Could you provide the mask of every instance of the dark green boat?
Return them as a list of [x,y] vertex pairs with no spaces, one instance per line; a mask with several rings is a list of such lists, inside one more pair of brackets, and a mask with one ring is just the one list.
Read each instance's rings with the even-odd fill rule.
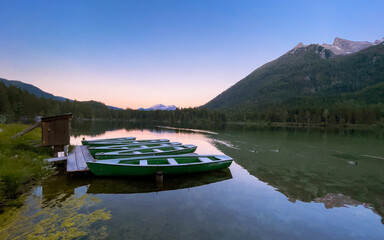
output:
[[96,153],[95,156],[96,159],[101,160],[121,158],[138,157],[143,156],[166,155],[172,155],[192,153],[196,150],[197,146],[188,144],[186,145],[181,145],[171,146],[173,145],[165,146],[153,147],[143,148],[139,148],[127,150],[111,152],[106,152]]
[[111,141],[121,141],[134,140],[137,138],[135,137],[123,137],[119,138],[113,138],[103,139],[87,140],[82,140],[82,145],[88,145],[88,143],[104,142]]
[[88,147],[88,150],[94,158],[96,153],[107,152],[112,152],[126,150],[140,148],[156,147],[171,146],[181,145],[181,143],[177,142],[164,142],[152,143],[143,142],[135,144],[119,145],[108,146],[98,147]]
[[88,167],[93,174],[100,176],[137,176],[154,175],[160,171],[164,174],[179,174],[199,172],[207,171],[229,167],[232,163],[233,159],[225,155],[196,155],[178,155],[154,156],[131,158],[95,161],[91,162],[87,162]]
[[87,142],[81,143],[84,145],[86,145],[92,147],[112,146],[121,145],[135,144],[144,143],[155,143],[166,142],[170,142],[170,140],[166,139],[152,139],[148,140],[128,140],[110,141],[105,141]]

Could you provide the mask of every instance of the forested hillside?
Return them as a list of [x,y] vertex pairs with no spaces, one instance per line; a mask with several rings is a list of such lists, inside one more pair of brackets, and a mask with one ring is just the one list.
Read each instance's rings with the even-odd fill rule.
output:
[[257,69],[242,80],[203,106],[209,109],[216,109],[244,111],[245,110],[264,110],[274,103],[282,103],[293,98],[304,97],[316,98],[333,97],[345,93],[356,93],[381,82],[384,82],[384,44],[381,44],[367,48],[356,53],[344,56],[334,56],[333,53],[319,45],[313,44],[302,48],[294,49],[277,59]]
[[34,95],[38,97],[43,97],[47,99],[51,99],[61,101],[65,101],[66,99],[67,98],[56,96],[55,96],[52,94],[48,93],[33,85],[29,84],[19,81],[13,80],[9,80],[2,78],[0,78],[0,83],[2,83],[6,86],[8,87],[10,86],[14,86],[21,89],[21,90],[25,90]]
[[112,109],[102,103],[94,101],[88,101],[84,102],[76,101],[58,101],[35,96],[27,91],[14,86],[6,86],[0,81],[0,121],[7,122],[13,122],[18,121],[23,118],[33,118],[36,116],[49,116],[72,112],[75,119],[96,119],[119,120],[158,122],[190,122],[201,123],[224,122],[226,121],[225,115],[216,111],[209,111],[205,109],[192,108],[184,109],[177,109],[174,111],[141,111],[126,109],[128,110],[118,110]]
[[266,64],[256,70],[227,90],[222,93],[202,107],[203,108],[225,111],[230,121],[253,122],[257,121],[287,123],[353,124],[360,123],[367,124],[384,123],[384,44],[382,43],[349,55],[337,56],[329,50],[315,44],[293,49],[274,61]]

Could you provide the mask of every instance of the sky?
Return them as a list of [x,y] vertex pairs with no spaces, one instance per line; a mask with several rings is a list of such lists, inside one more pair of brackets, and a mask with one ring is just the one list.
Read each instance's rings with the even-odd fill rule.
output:
[[182,108],[200,106],[206,103],[262,65],[277,58],[301,42],[305,44],[316,43],[332,43],[335,37],[339,37],[356,41],[373,41],[384,37],[384,0],[370,1],[341,0],[317,1],[272,0],[268,1],[250,0],[128,0],[121,1],[107,0],[48,0],[44,1],[26,0],[0,0],[0,77],[32,84],[47,92],[60,96],[81,101],[94,100],[117,107],[136,109],[142,107],[146,108],[156,104],[175,105]]

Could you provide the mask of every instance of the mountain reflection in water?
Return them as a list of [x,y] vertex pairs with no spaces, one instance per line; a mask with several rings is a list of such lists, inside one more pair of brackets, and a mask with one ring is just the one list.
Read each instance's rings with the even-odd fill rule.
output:
[[[278,191],[285,195],[290,202],[294,203],[298,200],[304,202],[324,203],[325,208],[329,208],[361,205],[371,209],[382,217],[382,221],[384,225],[384,162],[378,157],[367,157],[368,153],[374,156],[382,156],[383,152],[381,147],[377,144],[377,140],[363,134],[360,136],[332,133],[319,134],[308,131],[261,131],[250,132],[226,131],[226,134],[211,136],[212,142],[220,151],[234,158],[236,163],[242,166],[252,175],[274,187]],[[378,142],[383,142],[381,137]]]
[[[95,178],[90,175],[83,177],[56,177],[45,182],[41,188],[41,196],[49,207],[55,204],[60,208],[55,196],[66,196],[69,200],[79,198],[85,195],[100,199],[100,205],[89,208],[104,210],[112,216],[109,220],[102,222],[110,239],[302,239],[384,239],[384,228],[380,221],[383,215],[384,167],[382,160],[384,137],[380,132],[312,130],[260,128],[249,126],[218,128],[208,128],[203,131],[198,127],[190,126],[185,129],[181,126],[161,128],[154,126],[121,126],[108,123],[104,129],[99,123],[86,128],[80,127],[71,138],[71,144],[80,144],[80,139],[105,138],[128,136],[134,136],[138,139],[154,139],[165,138],[175,141],[197,145],[197,154],[227,154],[235,160],[227,170],[182,176],[164,176],[163,186],[156,185],[154,177],[144,178]],[[97,136],[91,135],[102,129],[107,131]]]

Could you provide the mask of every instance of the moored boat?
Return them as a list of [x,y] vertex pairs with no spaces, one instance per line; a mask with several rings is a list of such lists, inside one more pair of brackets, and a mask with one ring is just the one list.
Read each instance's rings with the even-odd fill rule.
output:
[[166,142],[170,142],[170,140],[168,139],[150,139],[146,140],[128,140],[110,141],[105,141],[89,142],[83,143],[81,144],[86,145],[92,147],[110,146],[119,145],[137,144],[142,143],[155,143]]
[[137,138],[135,137],[121,137],[119,138],[115,138],[101,139],[87,140],[83,140],[81,141],[83,145],[87,145],[87,143],[103,142],[110,141],[119,141],[134,140]]
[[112,152],[126,150],[140,148],[156,147],[171,146],[181,145],[181,143],[179,142],[161,142],[155,143],[141,142],[141,143],[122,145],[103,146],[101,147],[88,147],[88,149],[92,156],[95,156],[96,153],[107,152]]
[[179,145],[173,146],[171,145],[167,146],[163,146],[143,148],[139,148],[119,151],[111,152],[106,152],[96,153],[95,156],[96,159],[101,160],[121,158],[137,157],[142,156],[166,155],[172,155],[192,153],[196,150],[197,146],[189,144],[185,144],[187,145]]
[[225,155],[190,155],[177,155],[153,156],[130,158],[107,160],[103,160],[87,162],[88,167],[93,174],[101,176],[135,176],[154,175],[160,171],[164,174],[178,174],[198,172],[208,171],[222,168],[226,168],[230,166],[233,160],[233,159]]

